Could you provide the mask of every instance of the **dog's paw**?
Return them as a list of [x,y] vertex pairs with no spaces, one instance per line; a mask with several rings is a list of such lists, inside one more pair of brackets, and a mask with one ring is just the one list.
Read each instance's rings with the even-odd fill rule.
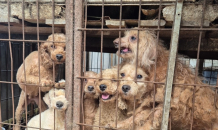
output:
[[55,88],[65,88],[65,82],[61,82],[63,83],[55,83]]
[[53,87],[54,86],[54,82],[51,80],[42,80],[41,83],[42,87]]

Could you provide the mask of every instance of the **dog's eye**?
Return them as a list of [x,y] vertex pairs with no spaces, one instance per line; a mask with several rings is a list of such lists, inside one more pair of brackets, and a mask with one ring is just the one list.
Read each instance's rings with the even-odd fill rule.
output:
[[135,41],[136,39],[136,37],[134,36],[132,36],[130,37],[131,41]]
[[137,79],[141,79],[142,77],[142,75],[137,75]]
[[123,73],[119,74],[123,77],[126,75]]
[[64,52],[66,49],[66,47],[64,47]]
[[85,82],[87,82],[87,79],[84,79]]
[[53,45],[51,45],[51,48],[55,48],[55,46]]

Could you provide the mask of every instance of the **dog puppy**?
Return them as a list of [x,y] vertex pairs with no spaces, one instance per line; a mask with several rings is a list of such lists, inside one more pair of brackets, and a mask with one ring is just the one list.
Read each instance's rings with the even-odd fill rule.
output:
[[[137,74],[134,72],[136,72],[136,68],[135,65],[131,64],[126,64],[121,68],[119,77],[120,75],[121,82],[120,82],[118,87],[119,95],[127,105],[127,114],[132,116],[118,122],[117,127],[119,129],[132,129],[133,125],[135,130],[139,129],[144,124],[148,122],[146,121],[152,111],[151,109],[145,109],[141,110],[140,105],[145,102],[148,104],[143,104],[145,107],[146,105],[150,107],[150,102],[151,98],[145,100],[144,97],[143,97],[147,90],[147,83],[143,82],[148,80],[148,76],[144,71],[142,68],[138,67],[137,70]],[[134,114],[135,118],[134,123],[133,122],[133,114]],[[133,112],[134,108],[135,105],[136,112],[134,113]],[[115,128],[115,126],[112,126],[112,128]],[[136,82],[133,80],[137,80]]]
[[[67,99],[65,97],[65,90],[63,89],[52,89],[42,98],[49,107],[50,108],[41,113],[41,128],[46,129],[61,130],[65,130],[65,110],[67,109],[68,103]],[[39,121],[40,115],[36,115],[28,122],[27,126],[30,127],[28,130],[36,130],[36,128],[40,128],[40,123]],[[55,119],[55,123],[54,121]]]
[[[109,125],[115,125],[116,117],[117,115],[117,121],[122,120],[126,118],[126,116],[122,110],[119,109],[118,108],[116,112],[117,86],[117,81],[115,81],[117,78],[117,69],[115,68],[111,69],[107,69],[102,71],[102,78],[104,78],[102,81],[101,79],[96,82],[96,91],[100,94],[99,99],[100,97],[100,105],[95,116],[94,125],[97,126],[107,126],[109,122],[110,123],[112,123]],[[93,130],[97,130],[99,129],[98,127],[94,127]],[[101,73],[97,76],[100,78]],[[118,102],[118,107],[119,105],[122,102]],[[105,128],[99,128],[102,130]],[[110,80],[111,78],[113,80]],[[109,80],[107,80],[108,78]],[[122,104],[121,106],[123,106]]]
[[[99,94],[97,92],[95,87],[96,87],[95,85],[96,79],[90,79],[93,78],[97,78],[97,73],[96,73],[92,71],[86,71],[84,74],[84,76],[88,78],[84,79],[84,99],[83,103],[84,107],[84,112],[85,124],[92,125],[93,125],[94,118],[97,111],[97,109],[99,106],[99,102],[98,98]],[[90,126],[85,126],[85,130],[92,130],[92,127]]]
[[[65,83],[57,83],[53,82],[53,63],[56,70],[56,74],[54,75],[57,75],[58,64],[63,64],[65,61],[66,56],[65,47],[65,36],[66,35],[57,33],[58,34],[50,35],[45,43],[41,43],[39,50],[31,53],[26,57],[24,62],[25,64],[26,65],[22,64],[19,68],[17,72],[16,78],[20,88],[22,89],[19,100],[15,115],[16,119],[16,123],[15,130],[20,130],[20,126],[19,128],[20,122],[21,114],[24,109],[25,99],[27,95],[27,103],[29,103],[33,101],[38,105],[39,101],[39,96],[38,98],[39,90],[39,85],[41,85],[41,92],[45,92],[49,91],[52,87],[63,88],[65,85]],[[42,102],[41,107],[41,111],[43,111],[47,109],[47,107],[43,101]],[[53,36],[55,41],[54,45],[51,41],[53,41]],[[25,67],[25,74],[24,71],[24,65]],[[40,78],[41,81],[39,81],[39,76]],[[39,75],[40,72],[40,77]]]

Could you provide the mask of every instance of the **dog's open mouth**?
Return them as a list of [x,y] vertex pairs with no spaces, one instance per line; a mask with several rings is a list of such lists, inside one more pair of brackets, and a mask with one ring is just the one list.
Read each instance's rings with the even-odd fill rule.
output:
[[103,100],[107,100],[111,99],[112,95],[110,95],[105,93],[101,95],[101,96]]
[[122,47],[121,46],[120,51],[121,54],[129,53],[133,52],[128,48]]

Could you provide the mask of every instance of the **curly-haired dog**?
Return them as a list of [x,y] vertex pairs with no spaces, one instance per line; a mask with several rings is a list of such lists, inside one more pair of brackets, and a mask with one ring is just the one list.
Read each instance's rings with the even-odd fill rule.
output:
[[[152,124],[152,119],[154,119],[154,124],[158,123],[159,125],[159,118],[156,118],[161,112],[160,104],[155,110],[155,111],[152,110],[153,96],[149,93],[146,91],[150,91],[147,85],[148,84],[143,81],[149,81],[148,76],[145,72],[143,68],[139,67],[137,67],[137,74],[135,73],[136,69],[135,65],[126,63],[128,64],[123,65],[120,71],[120,79],[122,79],[118,87],[119,94],[123,100],[127,105],[127,109],[128,115],[132,115],[134,114],[134,124],[133,123],[133,116],[131,116],[128,118],[124,120],[118,122],[117,127],[119,129],[132,129],[134,125],[134,130],[144,129],[148,129],[153,128],[151,122]],[[164,98],[162,97],[157,97],[156,95],[156,99],[158,102],[159,98]],[[154,111],[154,118],[151,116]],[[133,112],[134,108],[134,104],[135,106],[135,112]],[[159,89],[157,89],[157,93],[159,93]],[[115,128],[115,125],[111,127]],[[133,80],[137,80],[136,82]]]
[[[53,79],[53,63],[56,70],[55,72],[59,72],[57,71],[58,67],[57,64],[63,64],[65,61],[65,54],[66,56],[65,47],[65,35],[63,34],[56,34],[48,36],[47,42],[41,44],[39,50],[31,53],[26,57],[24,63],[26,64],[23,64],[19,67],[16,78],[19,85],[22,90],[22,91],[20,95],[19,102],[16,111],[16,123],[19,125],[20,123],[20,117],[22,112],[24,108],[25,98],[25,92],[28,97],[27,99],[27,103],[30,103],[31,101],[35,101],[38,106],[39,100],[38,94],[39,92],[39,85],[42,85],[41,90],[42,92],[46,92],[50,90],[53,86],[60,88],[65,86],[65,84],[63,83],[58,83],[54,84]],[[43,111],[48,108],[47,107],[42,101],[41,111]],[[19,126],[15,126],[15,130],[19,130]],[[54,35],[54,40],[55,42],[54,44],[50,41],[53,41],[53,37]],[[39,72],[40,74],[40,79],[41,81],[39,83]],[[24,74],[24,70],[25,68],[25,72]],[[40,72],[39,70],[40,67]]]
[[[122,120],[126,118],[126,116],[122,110],[121,109],[117,109],[117,112],[116,110],[117,86],[117,82],[112,80],[118,79],[117,78],[117,69],[107,69],[102,71],[102,76],[103,80],[98,80],[96,84],[96,91],[100,94],[99,99],[100,97],[100,105],[95,116],[94,125],[97,126],[105,126],[109,123],[112,123],[109,125],[114,125],[116,120],[116,115],[117,117],[117,121]],[[122,102],[118,102],[118,106],[122,105]],[[98,130],[98,127],[94,127],[93,130]],[[108,79],[113,79],[111,80],[106,80]],[[100,119],[100,123],[99,125],[99,121]],[[99,76],[100,78],[100,73]]]
[[[85,124],[92,125],[93,125],[94,118],[97,111],[98,105],[99,107],[98,93],[96,92],[95,85],[96,79],[93,78],[97,78],[97,73],[96,73],[92,71],[86,71],[84,74],[85,77],[87,77],[84,82],[84,100],[83,102],[84,108]],[[85,126],[85,130],[92,130],[92,127],[88,126]]]
[[[60,130],[65,130],[65,110],[67,109],[68,103],[67,99],[65,97],[65,90],[63,89],[52,89],[42,98],[49,107],[50,108],[41,113],[41,128],[45,129]],[[29,130],[35,130],[40,128],[40,116],[39,114],[30,119],[27,125],[28,129]],[[54,121],[55,119],[55,123]]]
[[[137,61],[136,53],[137,51],[137,41],[139,42],[138,59],[138,65],[148,72],[149,76],[149,81],[153,81],[156,74],[155,80],[157,82],[165,82],[166,78],[166,74],[168,65],[169,51],[164,48],[161,41],[157,41],[156,35],[152,32],[147,30],[139,31],[139,40],[137,37],[138,31],[134,30],[126,32],[124,37],[122,37],[119,43],[119,38],[114,40],[114,43],[116,47],[120,46],[121,50],[120,56],[124,59],[125,62],[134,63]],[[183,129],[189,129],[192,121],[192,111],[193,105],[192,107],[193,94],[194,86],[188,85],[174,85],[173,88],[171,103],[171,115],[172,129],[180,128]],[[211,129],[211,123],[217,122],[217,118],[215,104],[214,100],[215,92],[208,87],[196,86],[193,121],[193,129]],[[195,80],[195,76],[188,66],[185,65],[177,59],[175,70],[174,83],[185,84],[197,84],[202,85],[202,83],[197,76]],[[156,73],[155,72],[155,56],[156,58]],[[162,95],[164,95],[164,91],[162,91]],[[161,116],[158,118],[162,118]]]

